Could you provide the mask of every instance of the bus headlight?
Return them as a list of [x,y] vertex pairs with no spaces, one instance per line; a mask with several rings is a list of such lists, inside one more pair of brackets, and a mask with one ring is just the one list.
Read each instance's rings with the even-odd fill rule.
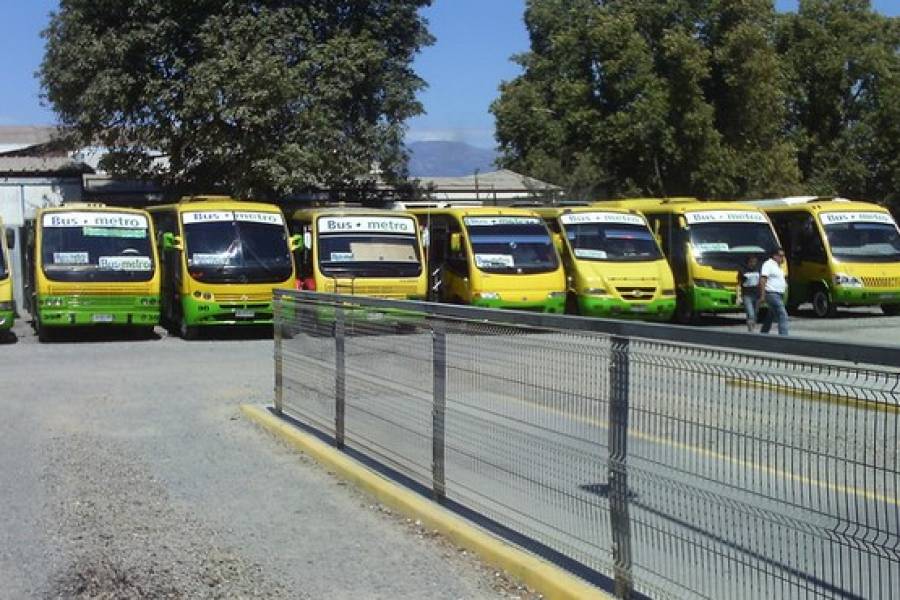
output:
[[711,280],[707,280],[697,279],[695,282],[695,286],[700,287],[712,289],[726,289],[726,286],[719,282]]
[[675,294],[675,290],[673,289],[663,289],[662,291],[662,295],[665,296],[674,296]]
[[484,300],[500,300],[501,298],[499,293],[495,292],[479,292],[474,294],[476,298]]
[[833,282],[835,285],[847,287],[863,287],[863,281],[858,277],[848,275],[841,273],[836,273],[833,277]]
[[585,295],[602,296],[607,296],[609,295],[608,291],[604,288],[585,288],[582,293]]
[[202,298],[203,296],[203,299],[208,301],[212,300],[213,297],[211,293],[209,292],[204,292]]

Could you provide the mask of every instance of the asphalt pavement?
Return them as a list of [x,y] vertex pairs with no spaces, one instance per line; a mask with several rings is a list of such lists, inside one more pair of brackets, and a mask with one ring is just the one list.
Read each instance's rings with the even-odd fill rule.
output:
[[239,403],[271,404],[273,383],[272,344],[265,331],[194,342],[171,338],[158,328],[153,339],[137,340],[115,335],[83,333],[52,344],[39,344],[22,320],[15,326],[16,340],[0,347],[0,598],[379,598],[503,598],[531,596],[514,582],[434,534],[384,508],[241,418]]

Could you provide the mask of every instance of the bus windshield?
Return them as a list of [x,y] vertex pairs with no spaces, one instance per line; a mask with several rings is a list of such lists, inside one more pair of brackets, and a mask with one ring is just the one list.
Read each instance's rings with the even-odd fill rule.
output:
[[726,270],[737,269],[746,262],[748,256],[755,255],[762,259],[779,245],[768,222],[706,222],[689,225],[689,233],[693,256],[699,264]]
[[147,219],[142,215],[126,213],[92,212],[68,213],[55,212],[44,215],[42,223],[41,254],[44,273],[48,279],[59,281],[88,281],[111,282],[148,281],[154,276],[154,265]]
[[893,262],[900,261],[900,235],[895,225],[886,223],[855,222],[825,225],[824,229],[833,255],[835,259],[847,261]]
[[581,259],[604,261],[647,261],[660,259],[661,255],[654,236],[645,225],[604,223],[565,224],[565,232],[576,258]]
[[544,223],[537,217],[498,216],[494,217],[468,217],[464,219],[472,248],[476,267],[482,271],[493,273],[535,273],[555,271],[558,267],[558,261],[554,246]]
[[416,235],[386,235],[371,233],[353,233],[351,234],[323,234],[319,236],[318,249],[319,267],[323,275],[331,277],[415,277],[422,273]]
[[190,275],[198,281],[214,283],[271,283],[282,282],[290,278],[293,270],[286,230],[281,215],[274,213],[233,213],[227,212],[185,213],[183,217],[185,237],[185,251]]

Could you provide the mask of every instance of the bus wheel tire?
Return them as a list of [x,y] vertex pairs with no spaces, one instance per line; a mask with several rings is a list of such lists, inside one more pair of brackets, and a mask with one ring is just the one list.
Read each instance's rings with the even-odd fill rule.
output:
[[819,286],[813,293],[812,302],[814,314],[820,318],[829,318],[834,317],[837,313],[837,308],[827,290]]
[[698,323],[698,314],[684,303],[678,302],[676,305],[676,309],[673,316],[675,321],[680,324],[686,325]]
[[581,315],[577,298],[575,294],[569,293],[566,298],[565,314],[574,315]]
[[196,326],[191,326],[186,324],[185,320],[181,320],[179,327],[179,334],[182,339],[187,341],[196,340],[198,337],[198,330]]
[[882,312],[886,315],[891,316],[895,316],[900,315],[900,305],[896,304],[886,304],[881,306]]

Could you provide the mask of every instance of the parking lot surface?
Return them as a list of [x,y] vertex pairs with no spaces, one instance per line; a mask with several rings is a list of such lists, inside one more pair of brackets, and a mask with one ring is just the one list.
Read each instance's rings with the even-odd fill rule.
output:
[[270,403],[272,394],[272,342],[263,335],[235,335],[190,343],[168,336],[158,327],[155,339],[141,340],[84,334],[53,344],[40,344],[21,320],[15,330],[17,341],[0,346],[0,530],[0,598],[64,597],[455,598],[525,597],[517,585],[443,540],[385,509],[338,480],[310,460],[280,444],[241,418],[239,403]]

